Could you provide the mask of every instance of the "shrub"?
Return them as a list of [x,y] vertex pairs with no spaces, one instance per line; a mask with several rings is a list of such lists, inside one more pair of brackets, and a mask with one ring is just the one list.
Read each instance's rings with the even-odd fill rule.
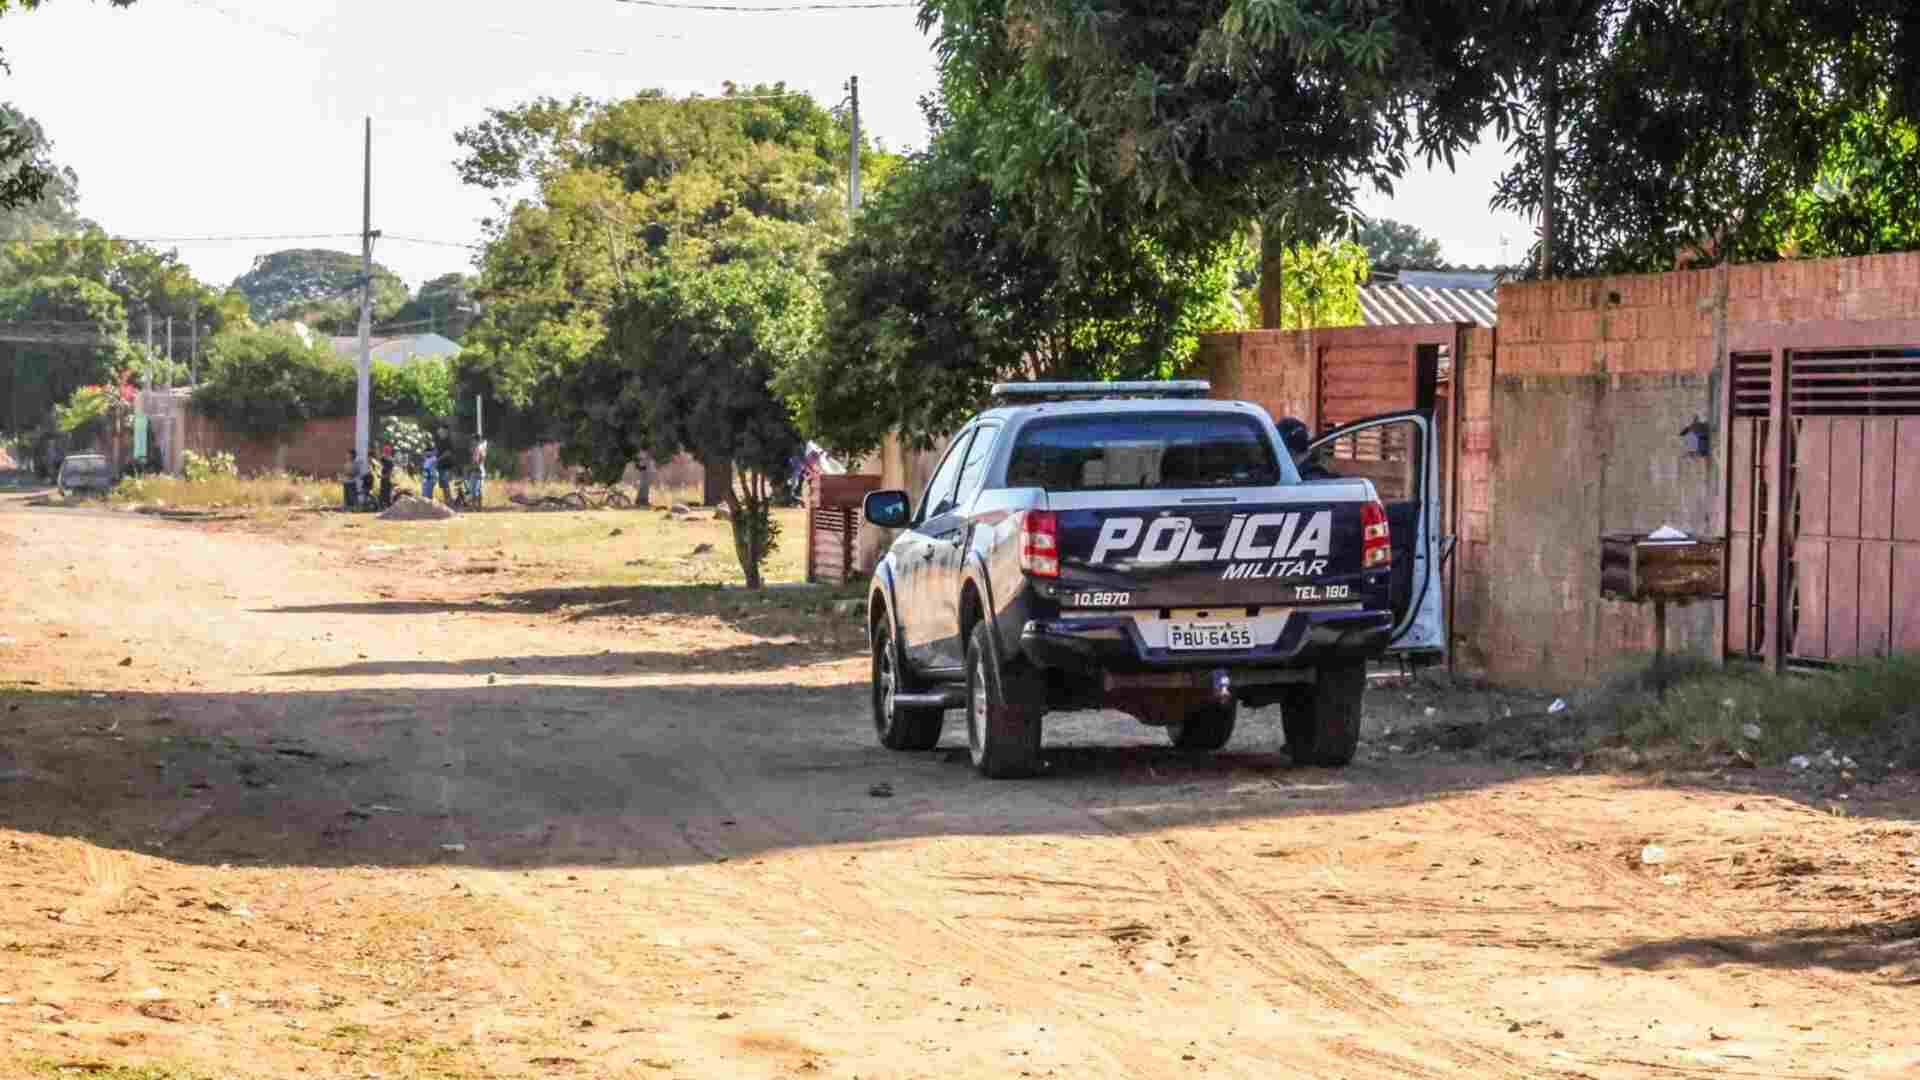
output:
[[250,329],[225,332],[213,338],[206,377],[193,396],[193,408],[233,431],[260,438],[281,438],[306,421],[319,417],[351,414],[356,386],[353,367],[324,345],[309,345],[289,332],[275,329]]
[[391,445],[398,460],[415,460],[425,452],[432,443],[431,435],[423,425],[416,421],[405,417],[388,416],[382,418],[377,426],[374,442],[370,452],[377,458],[380,446]]
[[202,482],[217,476],[236,476],[238,472],[235,456],[231,452],[217,451],[205,456],[190,450],[182,451],[182,471],[186,480],[190,482]]

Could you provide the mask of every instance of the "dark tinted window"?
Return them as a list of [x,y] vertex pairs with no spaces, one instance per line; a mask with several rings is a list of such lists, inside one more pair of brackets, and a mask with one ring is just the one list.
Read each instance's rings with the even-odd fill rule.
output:
[[1123,414],[1040,420],[1022,428],[1007,470],[1008,487],[1042,487],[1050,491],[1085,491],[1274,485],[1282,481],[1272,445],[1262,428],[1250,418],[1228,414]]

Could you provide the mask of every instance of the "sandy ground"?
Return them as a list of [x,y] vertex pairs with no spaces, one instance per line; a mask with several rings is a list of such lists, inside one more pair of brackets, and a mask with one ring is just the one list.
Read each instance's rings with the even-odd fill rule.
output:
[[993,784],[970,774],[957,716],[939,752],[896,756],[875,745],[864,710],[865,663],[852,646],[763,637],[737,619],[580,610],[528,601],[542,581],[424,571],[421,559],[97,511],[40,509],[0,498],[0,1074],[153,1062],[172,1076],[1186,1077],[1913,1076],[1920,1070],[1920,840],[1907,805],[1858,797],[1840,814],[1759,787],[1533,771],[1452,757],[1390,755],[1378,739],[1344,772],[1292,768],[1274,714],[1252,714],[1227,754],[1189,758],[1163,749],[1158,733],[1109,716],[1049,718],[1049,777]]

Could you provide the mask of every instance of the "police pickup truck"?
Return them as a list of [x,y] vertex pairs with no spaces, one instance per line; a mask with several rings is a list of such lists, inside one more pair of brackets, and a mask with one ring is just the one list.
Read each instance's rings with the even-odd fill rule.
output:
[[865,521],[900,532],[873,574],[868,607],[873,722],[882,745],[895,750],[932,750],[941,738],[945,709],[965,708],[971,760],[988,777],[1019,777],[1040,771],[1042,718],[1050,710],[1114,708],[1166,730],[1174,747],[1215,751],[1231,738],[1240,707],[1281,706],[1286,745],[1298,763],[1340,767],[1356,753],[1368,661],[1395,649],[1433,654],[1444,648],[1433,524],[1438,520],[1431,417],[1418,411],[1373,418],[1328,432],[1310,447],[1320,479],[1305,482],[1266,411],[1251,403],[1208,399],[1208,383],[1190,382],[1005,384],[994,387],[995,404],[955,435],[916,505],[906,491],[878,490],[864,497]]

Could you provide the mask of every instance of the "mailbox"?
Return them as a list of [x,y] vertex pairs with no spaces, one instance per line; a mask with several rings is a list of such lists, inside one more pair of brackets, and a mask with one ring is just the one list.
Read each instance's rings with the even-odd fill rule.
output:
[[1616,533],[1602,535],[1600,592],[1604,598],[1633,602],[1661,602],[1684,603],[1717,598],[1723,595],[1727,545],[1725,539],[1659,539],[1643,533]]

